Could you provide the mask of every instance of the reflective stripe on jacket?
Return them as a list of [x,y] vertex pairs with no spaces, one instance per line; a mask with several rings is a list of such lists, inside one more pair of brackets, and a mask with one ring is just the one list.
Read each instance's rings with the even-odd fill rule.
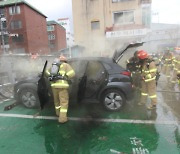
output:
[[[75,73],[71,66],[67,63],[62,63],[60,66],[59,70],[59,74],[63,76],[67,76],[68,78],[69,79],[73,78],[75,75]],[[52,81],[51,83],[51,87],[56,88],[69,88],[69,86],[68,81],[64,80],[58,80],[56,81]],[[46,73],[48,75],[50,75],[49,70],[47,70]]]
[[180,70],[180,55],[177,55],[174,61],[174,70],[177,71],[177,74]]
[[[164,64],[170,64],[172,65],[172,63],[175,57],[173,56],[172,52],[170,52],[168,53],[163,56],[164,62]],[[167,65],[169,66],[171,65]]]
[[145,82],[149,82],[155,80],[156,79],[156,75],[157,69],[154,61],[149,62],[151,63],[146,62],[143,64],[142,71],[142,77],[143,77]]

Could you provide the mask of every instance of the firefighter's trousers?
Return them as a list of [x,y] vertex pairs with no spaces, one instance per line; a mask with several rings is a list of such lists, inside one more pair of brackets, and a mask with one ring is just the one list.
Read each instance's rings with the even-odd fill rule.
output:
[[54,103],[55,107],[56,115],[59,116],[59,122],[62,123],[67,121],[68,120],[67,117],[68,106],[69,102],[69,98],[68,89],[56,88],[52,88],[53,95],[54,99]]
[[168,83],[170,81],[171,73],[171,69],[172,65],[170,64],[164,64],[164,66],[162,68],[162,73],[166,76]]
[[141,91],[141,101],[139,102],[144,103],[146,103],[148,95],[151,100],[151,104],[154,105],[158,104],[157,103],[156,87],[156,80],[153,80],[149,82],[142,81],[141,86],[142,86]]
[[178,74],[177,70],[174,70],[171,81],[171,88],[174,88],[177,83],[177,87],[179,88],[180,91],[180,78],[179,80],[177,76]]
[[177,82],[178,84],[177,75],[177,70],[174,70],[171,81],[172,85],[173,88]]

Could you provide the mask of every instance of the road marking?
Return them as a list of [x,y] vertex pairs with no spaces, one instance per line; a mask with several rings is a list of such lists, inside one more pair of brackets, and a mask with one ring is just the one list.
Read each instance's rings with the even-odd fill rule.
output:
[[[159,121],[151,120],[141,120],[125,119],[103,119],[87,118],[70,117],[68,119],[71,121],[78,121],[87,122],[91,121],[95,122],[99,122],[116,123],[121,123],[138,124],[155,124],[172,125],[179,125],[179,121],[162,121],[164,120]],[[30,115],[14,114],[6,114],[0,113],[0,117],[6,117],[19,118],[30,119],[34,119],[51,120],[57,120],[58,118],[59,117],[49,116],[38,116]]]
[[11,83],[8,83],[0,85],[0,87],[4,86],[11,85]]

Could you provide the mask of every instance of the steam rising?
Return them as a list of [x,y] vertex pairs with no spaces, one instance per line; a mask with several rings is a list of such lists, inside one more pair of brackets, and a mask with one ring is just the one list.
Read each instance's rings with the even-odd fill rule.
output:
[[12,83],[16,81],[20,80],[23,78],[30,78],[36,76],[41,72],[42,72],[45,61],[48,60],[49,65],[50,65],[55,57],[51,56],[38,56],[37,59],[31,59],[33,58],[29,55],[15,54],[17,55],[10,54],[12,55],[5,55],[0,57],[0,69],[1,69],[0,73],[1,75],[0,80],[0,84],[9,83],[9,82]]

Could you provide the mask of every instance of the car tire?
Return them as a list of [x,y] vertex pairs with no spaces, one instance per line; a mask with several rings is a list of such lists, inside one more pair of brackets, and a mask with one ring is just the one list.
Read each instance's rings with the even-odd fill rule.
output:
[[118,111],[122,108],[126,101],[124,94],[120,91],[116,89],[108,89],[110,90],[106,90],[103,94],[101,98],[102,98],[102,102],[105,108],[110,111]]
[[20,101],[25,107],[30,108],[34,108],[39,106],[40,105],[39,98],[35,90],[31,89],[22,89],[21,94],[20,92],[19,99]]

